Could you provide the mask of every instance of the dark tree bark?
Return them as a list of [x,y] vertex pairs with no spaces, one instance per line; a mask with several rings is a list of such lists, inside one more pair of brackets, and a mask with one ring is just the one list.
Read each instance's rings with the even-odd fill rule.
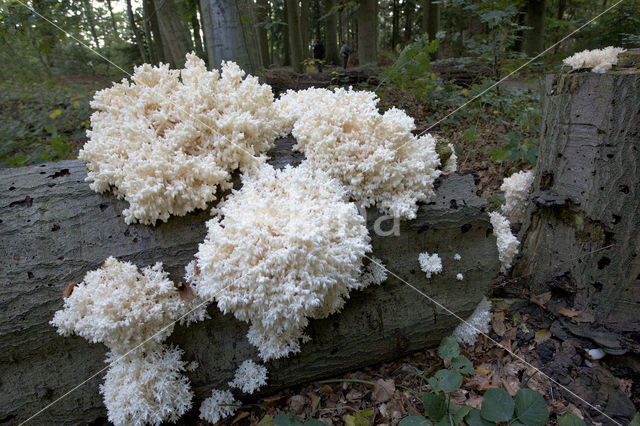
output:
[[440,29],[440,15],[441,13],[440,2],[436,0],[431,0],[428,4],[427,32],[430,40],[431,41],[435,40],[437,34]]
[[150,27],[150,36],[154,42],[152,44],[155,57],[157,62],[166,62],[165,50],[161,35],[155,7],[153,0],[144,0],[145,14],[145,20]]
[[[289,40],[289,25],[283,25],[282,28],[283,52],[283,65],[291,65],[291,52]],[[288,9],[287,0],[283,0],[283,5],[284,20],[287,21],[288,19]]]
[[193,38],[195,49],[196,54],[201,58],[205,58],[205,50],[202,38],[200,34],[201,27],[200,26],[200,22],[198,18],[199,6],[199,0],[189,0],[188,5],[190,9],[190,21],[191,27],[193,34]]
[[83,9],[85,17],[88,23],[91,34],[97,49],[100,49],[100,44],[95,25],[95,20],[92,7],[90,1],[86,0],[83,0]]
[[310,51],[310,21],[309,17],[310,9],[310,0],[301,0],[300,5],[300,14],[299,27],[302,50],[302,55],[303,59],[311,58]]
[[325,8],[323,14],[328,15],[326,19],[325,38],[326,62],[333,64],[339,64],[338,51],[338,42],[337,38],[338,28],[338,24],[337,19],[338,15],[336,12],[329,14],[331,10],[333,10],[336,5],[336,0],[325,0],[324,3]]
[[405,42],[410,43],[413,38],[413,28],[415,16],[415,12],[416,6],[413,0],[405,0],[404,7],[404,16],[405,20],[404,31],[404,38]]
[[131,3],[131,0],[126,0],[127,12],[129,24],[131,31],[137,46],[143,62],[147,64],[148,60],[147,53],[145,49],[144,43],[142,39],[142,35],[135,22],[135,18]]
[[149,55],[149,59],[152,64],[158,64],[158,58],[152,37],[151,26],[149,15],[149,4],[152,0],[143,0],[143,22],[145,42]]
[[392,16],[392,20],[391,43],[391,49],[394,50],[396,49],[396,46],[399,42],[399,37],[400,15],[400,8],[397,0],[392,0],[392,6],[391,10]]
[[182,68],[185,63],[185,55],[193,50],[193,43],[187,25],[181,20],[176,6],[173,0],[154,0],[155,9],[165,54],[165,59],[170,63],[173,68]]
[[288,35],[289,49],[291,57],[291,65],[294,71],[301,74],[303,71],[303,66],[302,62],[304,58],[302,51],[302,45],[300,37],[299,10],[298,0],[285,0],[287,9],[287,17]]
[[[533,295],[552,289],[567,295],[574,305],[568,307],[594,317],[592,324],[601,327],[601,337],[607,335],[611,338],[597,343],[607,351],[621,350],[615,346],[626,347],[622,334],[637,335],[640,331],[640,294],[637,290],[640,279],[640,221],[640,151],[638,141],[640,130],[640,71],[631,69],[626,71],[598,74],[589,72],[547,76],[544,89],[542,131],[531,204],[522,231],[522,255],[514,273],[530,277]],[[640,50],[635,50],[636,59],[640,59]]]
[[262,67],[268,68],[271,63],[269,53],[268,34],[265,25],[270,21],[269,14],[269,5],[268,0],[258,0],[256,4],[256,15],[257,19],[256,26],[256,30],[259,47],[259,50]]
[[544,34],[545,12],[545,0],[528,0],[527,25],[532,28],[525,32],[525,52],[530,56],[534,56],[543,51],[544,49]]
[[358,56],[360,66],[368,64],[377,64],[377,0],[358,0],[359,6],[357,17]]
[[[206,233],[205,221],[211,217],[208,211],[201,211],[182,217],[174,217],[159,226],[126,225],[121,214],[127,203],[112,196],[94,193],[85,181],[85,163],[76,160],[24,168],[0,170],[0,331],[0,366],[2,373],[0,384],[0,418],[20,423],[105,367],[106,348],[100,344],[92,344],[79,337],[61,337],[49,323],[55,311],[62,308],[61,292],[66,282],[81,280],[86,272],[98,268],[109,255],[144,267],[161,260],[174,281],[182,280],[185,265],[192,259]],[[379,236],[372,232],[373,255],[382,260],[388,269],[464,318],[470,314],[489,287],[499,268],[495,239],[491,234],[485,202],[477,196],[473,174],[452,174],[439,178],[434,202],[420,208],[415,220],[399,223],[399,236]],[[390,273],[386,283],[352,293],[342,312],[323,320],[312,320],[306,331],[313,341],[303,344],[301,354],[268,363],[269,375],[268,386],[261,391],[268,394],[284,387],[311,381],[400,357],[408,353],[437,345],[443,336],[449,335],[458,322],[451,314],[438,308]],[[198,360],[199,368],[188,373],[195,395],[194,412],[214,388],[225,388],[240,360],[257,359],[257,350],[245,339],[248,325],[221,313],[214,304],[208,309],[212,319],[187,327],[177,326],[169,341],[178,345],[185,351],[184,360]],[[38,416],[33,424],[88,424],[106,415],[99,389],[104,374],[100,374]],[[444,272],[429,279],[419,270],[418,254],[427,251],[439,253],[445,264]],[[293,159],[289,150],[273,149],[270,154],[274,165],[280,168]],[[367,226],[374,232],[379,215],[374,208],[367,211]],[[376,226],[386,231],[392,224],[390,220]],[[464,270],[465,281],[456,281],[455,274]],[[446,262],[457,252],[462,255],[462,260]]]

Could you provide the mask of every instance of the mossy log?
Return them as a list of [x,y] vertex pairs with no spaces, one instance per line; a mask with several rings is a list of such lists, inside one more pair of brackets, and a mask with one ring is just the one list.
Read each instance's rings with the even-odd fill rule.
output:
[[[92,344],[79,337],[60,337],[48,322],[62,305],[61,292],[67,282],[81,280],[86,272],[97,268],[110,255],[143,266],[162,261],[174,280],[181,280],[185,266],[192,258],[205,234],[205,221],[211,217],[207,211],[199,211],[183,217],[175,217],[155,227],[125,224],[121,213],[127,204],[109,194],[95,194],[85,181],[85,164],[79,161],[65,161],[24,168],[0,170],[1,209],[0,214],[0,354],[0,422],[15,424],[25,420],[105,367],[106,348],[100,344]],[[382,259],[390,270],[462,317],[468,316],[487,290],[499,267],[495,242],[483,201],[479,198],[472,174],[452,174],[439,178],[436,199],[420,208],[417,220],[397,223],[399,235],[376,235],[392,230],[393,220],[379,221],[380,214],[371,208],[367,212],[374,250],[372,255]],[[268,363],[270,380],[265,394],[283,387],[337,375],[346,371],[392,359],[423,348],[434,346],[457,325],[458,320],[391,275],[383,285],[352,293],[343,311],[326,319],[312,321],[307,330],[312,340],[302,346],[302,352],[289,358]],[[169,340],[184,349],[186,359],[199,361],[200,367],[189,374],[196,396],[194,403],[195,410],[213,388],[226,387],[236,367],[247,358],[258,359],[256,350],[246,340],[247,325],[221,313],[214,304],[209,309],[212,319],[188,327],[177,327]],[[63,398],[33,420],[32,424],[85,424],[105,417],[106,413],[98,387],[102,380],[103,372]],[[445,271],[427,281],[418,264],[418,254],[424,251],[440,253]],[[275,164],[295,160],[280,148]],[[466,277],[462,282],[454,278],[459,271]],[[461,253],[462,261],[453,260],[454,253]]]
[[550,290],[566,295],[573,301],[573,309],[593,316],[595,329],[588,335],[609,353],[622,353],[637,346],[640,329],[640,294],[637,290],[640,282],[640,186],[640,73],[632,58],[640,58],[640,50],[627,52],[622,62],[630,65],[601,75],[587,71],[547,76],[543,96],[543,111],[541,139],[531,204],[522,231],[522,256],[516,268],[516,274],[530,277],[533,293],[538,294]]

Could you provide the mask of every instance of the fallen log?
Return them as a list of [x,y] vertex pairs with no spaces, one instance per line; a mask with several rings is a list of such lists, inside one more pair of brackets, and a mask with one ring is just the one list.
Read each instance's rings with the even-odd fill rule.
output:
[[516,275],[530,277],[532,293],[537,294],[552,290],[556,295],[563,295],[570,301],[569,307],[590,320],[574,326],[576,334],[586,337],[609,353],[620,354],[629,350],[640,351],[637,338],[640,334],[640,317],[638,313],[640,294],[637,290],[640,279],[640,223],[638,219],[640,212],[640,74],[634,64],[640,56],[640,50],[636,49],[620,55],[619,69],[602,74],[585,71],[546,76],[543,94],[543,110],[541,140],[531,203],[522,231],[522,256],[516,267]]
[[[79,337],[60,337],[48,323],[56,310],[62,307],[61,291],[67,282],[81,280],[86,271],[97,269],[109,255],[143,266],[162,261],[174,280],[181,280],[185,266],[192,258],[205,234],[205,221],[211,217],[207,211],[198,211],[183,217],[175,217],[157,226],[127,225],[120,214],[127,204],[109,194],[95,194],[85,182],[85,164],[79,161],[65,161],[24,168],[0,170],[0,278],[0,422],[15,424],[25,420],[59,398],[63,397],[35,419],[32,424],[65,424],[88,423],[105,417],[106,413],[98,387],[105,372],[88,379],[104,368],[105,346],[91,343]],[[467,317],[488,289],[499,268],[495,241],[485,209],[486,203],[479,198],[472,174],[451,174],[438,179],[436,196],[431,203],[420,207],[417,219],[407,222],[395,222],[382,216],[374,209],[367,210],[367,222],[372,235],[373,255],[383,260],[392,274],[383,285],[352,293],[343,311],[326,319],[312,321],[307,331],[312,338],[298,355],[268,363],[270,383],[264,392],[339,374],[346,371],[392,359],[436,344],[458,324],[456,318],[416,292],[399,279],[405,280],[462,317]],[[247,358],[258,359],[256,350],[246,339],[247,325],[221,313],[214,304],[209,309],[212,319],[187,327],[177,327],[169,340],[185,350],[185,359],[198,361],[200,367],[189,374],[196,397],[194,403],[195,410],[213,388],[226,388],[237,366]],[[444,272],[427,280],[418,263],[418,254],[423,251],[438,252],[443,259]],[[295,158],[280,150],[274,165],[279,167]],[[458,272],[464,273],[464,281],[454,279]],[[461,261],[452,260],[454,253],[462,254]],[[80,388],[63,396],[85,380]]]

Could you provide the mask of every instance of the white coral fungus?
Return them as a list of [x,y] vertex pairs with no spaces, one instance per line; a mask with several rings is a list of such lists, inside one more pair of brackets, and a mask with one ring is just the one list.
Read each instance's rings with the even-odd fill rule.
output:
[[534,173],[531,171],[520,171],[503,180],[500,190],[505,192],[505,204],[501,207],[502,213],[508,217],[511,222],[520,222],[524,219],[528,202],[528,196],[534,180]]
[[570,66],[574,69],[585,68],[591,68],[591,71],[595,73],[603,73],[610,69],[614,65],[618,64],[618,54],[626,51],[626,49],[610,46],[602,49],[586,50],[577,53],[563,60],[563,64]]
[[442,270],[442,263],[441,259],[437,253],[430,255],[426,252],[420,253],[418,258],[420,265],[421,269],[426,273],[426,278],[431,278],[432,274],[439,274]]
[[461,273],[457,273],[456,278],[458,281],[462,281],[464,278],[463,274]]
[[237,411],[239,403],[235,399],[230,391],[226,390],[220,390],[214,389],[211,396],[203,401],[200,408],[200,418],[209,422],[215,424],[221,420],[232,415]]
[[204,62],[194,54],[188,54],[184,70],[170,70],[167,64],[156,67],[146,64],[136,68],[131,83],[126,80],[96,93],[91,105],[96,111],[91,118],[92,129],[87,132],[89,139],[79,154],[79,158],[87,162],[88,178],[92,189],[100,193],[112,189],[118,197],[129,201],[129,208],[123,211],[126,223],[139,222],[152,225],[158,220],[166,221],[170,215],[183,215],[197,208],[205,208],[207,203],[213,200],[218,186],[224,189],[230,187],[231,172],[237,168],[245,169],[256,164],[253,156],[267,151],[283,127],[273,107],[273,95],[268,85],[261,85],[256,77],[248,76],[233,62],[223,62],[221,74],[218,70],[207,71]]
[[349,196],[365,207],[375,204],[379,209],[395,216],[411,219],[416,218],[417,201],[425,201],[434,195],[433,182],[441,172],[436,169],[440,161],[435,149],[436,141],[430,134],[418,137],[411,133],[415,128],[414,120],[403,111],[393,108],[380,115],[376,106],[378,100],[374,92],[338,89],[332,90],[312,88],[297,92],[289,91],[275,102],[275,106],[292,127],[292,134],[299,143],[294,147],[304,152],[312,168],[326,171],[332,176],[342,181]]
[[488,333],[490,321],[492,316],[491,311],[492,305],[490,301],[485,298],[483,298],[466,322],[459,324],[453,332],[453,337],[460,343],[470,345],[474,345],[479,335]]
[[229,382],[229,386],[237,388],[246,393],[251,394],[267,383],[267,368],[263,365],[256,364],[253,360],[245,360],[236,371],[233,380]]
[[[162,263],[157,263],[152,267],[143,268],[141,274],[136,266],[128,262],[121,262],[110,256],[99,269],[87,273],[82,282],[75,286],[70,296],[65,299],[63,309],[56,312],[50,323],[58,328],[58,333],[65,336],[74,333],[94,343],[102,342],[114,352],[122,353],[142,343],[150,344],[159,343],[171,334],[174,322],[190,310],[191,305],[184,302],[166,272],[162,268]],[[201,309],[194,314],[202,319],[206,313]]]
[[519,240],[512,234],[509,221],[498,212],[489,213],[491,224],[493,228],[493,232],[497,239],[497,246],[499,255],[499,259],[501,263],[501,272],[507,272],[511,267],[514,259],[518,252]]
[[116,426],[125,425],[143,425],[147,424],[158,425],[166,421],[175,422],[187,411],[191,408],[192,394],[188,380],[182,373],[185,369],[185,364],[181,359],[182,352],[179,348],[165,347],[160,345],[145,355],[133,354],[113,359],[106,375],[104,384],[100,386],[100,392],[103,394],[109,420]]
[[248,335],[249,341],[258,347],[260,356],[265,360],[282,357],[300,350],[300,339],[305,339],[303,332],[309,318],[323,318],[341,309],[350,290],[363,288],[360,278],[363,255],[370,250],[368,231],[355,205],[347,202],[342,186],[321,171],[313,171],[303,165],[295,169],[288,166],[280,172],[267,165],[246,178],[241,189],[232,193],[219,207],[219,213],[225,218],[214,218],[207,223],[208,233],[196,256],[199,273],[190,274],[195,292],[202,298],[215,299],[223,312],[233,312],[237,319],[251,323]]
[[379,285],[387,279],[387,271],[385,266],[381,260],[372,256],[370,259],[370,263],[366,266],[361,278],[362,286],[366,287],[370,285]]
[[455,253],[453,258],[455,258],[453,259],[457,261],[461,260],[461,255],[457,253]]

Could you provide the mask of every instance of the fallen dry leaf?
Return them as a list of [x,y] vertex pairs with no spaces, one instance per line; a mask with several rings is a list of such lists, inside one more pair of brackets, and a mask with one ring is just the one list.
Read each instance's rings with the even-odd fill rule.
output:
[[532,296],[530,299],[532,303],[534,303],[544,309],[546,309],[545,303],[546,304],[551,298],[551,292],[546,292],[541,294]]
[[560,308],[558,311],[558,313],[564,316],[569,317],[571,318],[576,317],[582,313],[579,311],[572,310],[567,308]]
[[64,288],[62,292],[62,296],[63,300],[70,296],[72,293],[75,287],[75,286],[79,284],[78,282],[69,282]]
[[386,380],[378,379],[375,384],[372,395],[374,400],[378,402],[385,402],[389,401],[392,397],[395,390],[395,384],[393,379]]
[[247,417],[249,417],[250,413],[247,411],[242,411],[235,417],[232,423],[232,424],[236,424],[237,423],[241,420]]
[[180,296],[184,301],[188,302],[194,299],[195,295],[192,289],[187,283],[183,282],[179,282],[178,284],[177,282],[176,288]]
[[543,330],[538,330],[535,334],[535,335],[534,339],[537,345],[541,344],[551,338],[551,332],[547,329],[541,329]]
[[498,312],[494,312],[492,319],[492,327],[495,333],[499,336],[503,337],[506,331],[506,328],[504,320],[505,320],[505,315],[504,311],[500,311]]

